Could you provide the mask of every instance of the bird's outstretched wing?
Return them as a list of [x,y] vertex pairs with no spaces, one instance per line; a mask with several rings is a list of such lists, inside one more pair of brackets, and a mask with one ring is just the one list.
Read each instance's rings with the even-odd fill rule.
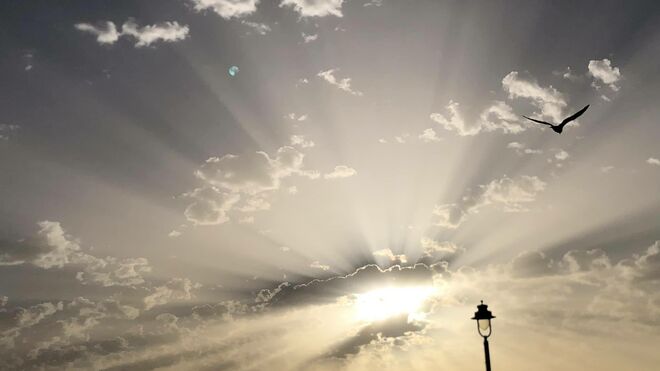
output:
[[529,120],[533,121],[537,123],[546,125],[550,126],[554,126],[553,125],[547,122],[534,119],[530,118],[526,116],[522,116],[525,118]]
[[589,105],[587,105],[579,111],[571,116],[564,119],[560,125],[564,125],[576,119],[584,113],[589,107]]

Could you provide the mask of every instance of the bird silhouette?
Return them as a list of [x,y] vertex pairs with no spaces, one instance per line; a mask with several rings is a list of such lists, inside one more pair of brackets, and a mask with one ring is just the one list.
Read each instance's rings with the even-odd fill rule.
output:
[[523,117],[527,119],[535,122],[541,124],[547,125],[551,127],[551,129],[557,133],[561,134],[565,125],[581,116],[589,107],[589,105],[587,105],[579,111],[572,115],[564,119],[560,124],[556,125],[549,123],[544,121],[538,120],[524,116]]

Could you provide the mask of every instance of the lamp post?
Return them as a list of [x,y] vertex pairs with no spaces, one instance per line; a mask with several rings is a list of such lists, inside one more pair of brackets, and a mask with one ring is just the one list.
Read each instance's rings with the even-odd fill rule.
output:
[[485,355],[486,371],[491,371],[490,358],[488,338],[491,334],[492,330],[491,325],[491,319],[495,318],[489,310],[487,305],[483,304],[483,299],[480,305],[477,306],[478,310],[472,319],[477,321],[477,326],[479,334],[483,337],[484,341],[484,349]]

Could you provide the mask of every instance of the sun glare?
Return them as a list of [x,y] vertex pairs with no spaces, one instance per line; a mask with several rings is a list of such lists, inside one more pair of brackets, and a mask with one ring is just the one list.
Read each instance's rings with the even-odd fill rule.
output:
[[371,322],[383,320],[398,315],[407,314],[410,319],[418,319],[423,317],[423,314],[419,312],[425,301],[432,295],[435,290],[433,287],[424,286],[420,287],[393,287],[376,290],[358,295],[356,303],[357,315],[358,320]]

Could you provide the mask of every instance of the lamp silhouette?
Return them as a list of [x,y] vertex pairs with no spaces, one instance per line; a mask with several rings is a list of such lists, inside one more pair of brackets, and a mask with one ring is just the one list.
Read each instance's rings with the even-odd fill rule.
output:
[[484,349],[485,355],[486,371],[491,371],[490,358],[488,339],[492,332],[491,323],[491,319],[496,318],[492,314],[488,309],[488,305],[483,304],[483,299],[480,305],[477,306],[478,310],[472,319],[477,321],[477,326],[479,334],[484,338]]

